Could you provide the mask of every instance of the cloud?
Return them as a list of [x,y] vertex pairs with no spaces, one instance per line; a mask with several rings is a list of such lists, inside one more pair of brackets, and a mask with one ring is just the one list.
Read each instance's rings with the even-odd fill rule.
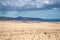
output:
[[60,0],[0,0],[0,10],[41,10],[52,9],[57,8],[54,10],[59,9],[60,9]]

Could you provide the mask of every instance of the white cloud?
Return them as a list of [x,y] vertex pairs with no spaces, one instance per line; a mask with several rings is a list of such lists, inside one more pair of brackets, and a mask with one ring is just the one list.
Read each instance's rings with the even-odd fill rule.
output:
[[44,0],[43,3],[48,4],[50,4],[50,1],[48,0]]
[[22,7],[28,5],[39,7],[42,3],[42,1],[36,0],[37,1],[27,0],[20,0],[12,1],[8,0],[10,1],[6,1],[0,2],[3,4],[1,5],[8,6],[13,6]]

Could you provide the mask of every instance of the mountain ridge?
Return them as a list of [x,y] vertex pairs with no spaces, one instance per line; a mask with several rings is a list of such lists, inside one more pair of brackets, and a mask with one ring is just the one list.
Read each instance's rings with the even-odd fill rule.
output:
[[20,20],[29,21],[41,21],[46,22],[44,21],[51,22],[60,22],[60,19],[48,19],[36,18],[26,17],[22,17],[20,16],[15,18],[7,17],[0,17],[0,20],[5,20],[10,21],[8,20],[13,20],[22,21]]

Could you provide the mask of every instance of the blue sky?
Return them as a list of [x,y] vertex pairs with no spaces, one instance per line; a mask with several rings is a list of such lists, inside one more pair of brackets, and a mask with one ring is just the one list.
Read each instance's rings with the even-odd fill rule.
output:
[[1,16],[6,17],[20,17],[18,16],[25,17],[29,17],[36,18],[49,19],[60,19],[60,11],[58,10],[46,10],[48,11],[44,10],[45,11],[38,10],[40,11],[10,11],[0,12],[0,17],[3,17]]

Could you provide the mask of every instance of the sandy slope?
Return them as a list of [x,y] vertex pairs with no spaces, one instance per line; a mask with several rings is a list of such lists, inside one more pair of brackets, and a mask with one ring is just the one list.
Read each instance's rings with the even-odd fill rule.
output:
[[[60,22],[38,22],[40,23],[35,22],[31,23],[33,22],[29,23],[25,23],[18,21],[19,22],[15,21],[17,22],[13,21],[0,21],[0,40],[60,40]],[[50,33],[50,31],[51,31],[51,32]],[[58,36],[58,37],[57,38],[57,36]]]

